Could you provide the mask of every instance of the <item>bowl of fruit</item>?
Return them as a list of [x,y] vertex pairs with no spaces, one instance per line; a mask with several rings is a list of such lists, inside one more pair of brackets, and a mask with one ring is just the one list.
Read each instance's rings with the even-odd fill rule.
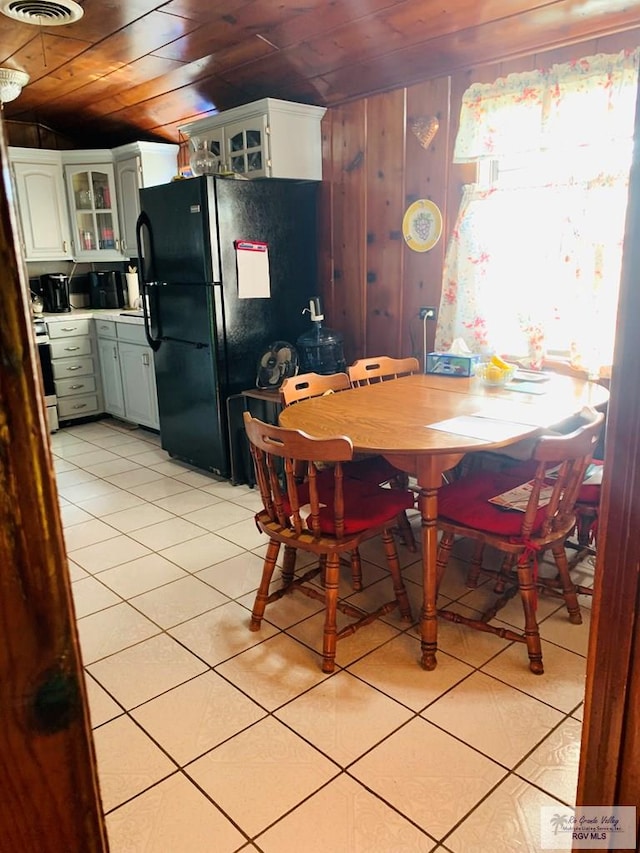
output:
[[488,387],[502,387],[513,378],[517,367],[516,365],[510,364],[499,357],[494,355],[488,361],[480,363],[476,367],[475,375]]

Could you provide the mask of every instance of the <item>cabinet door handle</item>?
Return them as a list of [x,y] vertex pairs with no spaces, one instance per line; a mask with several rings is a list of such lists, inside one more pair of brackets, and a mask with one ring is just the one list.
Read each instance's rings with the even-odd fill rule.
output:
[[115,246],[116,250],[119,250],[120,248],[120,241],[121,240],[117,239],[115,241]]
[[67,250],[67,242],[65,239],[63,242],[63,250],[66,254]]
[[80,389],[84,387],[84,383],[80,383],[82,384],[75,384],[70,386],[70,390],[76,390]]
[[61,331],[66,332],[72,332],[77,330],[77,327],[63,327],[62,326]]
[[142,356],[142,362],[145,366],[149,366],[150,362],[148,353],[143,353]]
[[113,349],[113,356],[114,360],[117,360],[118,356],[117,347],[114,346]]
[[67,371],[76,371],[81,369],[81,365],[77,365],[73,366],[66,367]]
[[87,406],[86,402],[81,404],[75,404],[72,409],[77,409],[75,410],[86,408]]
[[65,351],[71,352],[80,350],[80,346],[72,346],[70,347],[65,347]]

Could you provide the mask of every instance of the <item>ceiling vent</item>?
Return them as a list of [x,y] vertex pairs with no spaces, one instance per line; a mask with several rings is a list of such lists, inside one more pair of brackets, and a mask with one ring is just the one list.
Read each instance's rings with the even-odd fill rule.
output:
[[23,23],[39,26],[57,26],[69,24],[79,20],[84,14],[82,7],[72,0],[0,0],[0,13],[8,17]]

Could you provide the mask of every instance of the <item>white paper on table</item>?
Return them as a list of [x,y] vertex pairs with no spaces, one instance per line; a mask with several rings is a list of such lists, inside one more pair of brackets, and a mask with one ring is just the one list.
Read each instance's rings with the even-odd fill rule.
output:
[[523,424],[484,417],[472,416],[461,416],[426,425],[426,428],[438,430],[452,434],[495,442],[523,436]]
[[485,410],[474,412],[471,416],[475,418],[486,418],[495,421],[503,421],[513,424],[521,424],[527,426],[536,427],[545,426],[547,418],[542,414],[542,424],[541,419],[540,411],[528,402],[513,402],[503,399],[491,400],[491,406]]
[[238,298],[242,299],[257,298],[270,298],[270,282],[268,252],[268,244],[263,242],[237,240],[235,242],[237,265],[238,291]]
[[533,382],[511,382],[504,385],[505,390],[519,392],[536,395],[542,395],[547,393],[547,389],[543,386],[538,385]]

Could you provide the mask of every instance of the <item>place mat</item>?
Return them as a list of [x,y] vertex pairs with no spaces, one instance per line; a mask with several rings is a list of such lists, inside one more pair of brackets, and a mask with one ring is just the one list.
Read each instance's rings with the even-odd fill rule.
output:
[[472,416],[459,416],[432,424],[426,425],[426,428],[437,430],[461,436],[475,438],[493,442],[501,441],[522,436],[523,430],[523,424],[481,416]]
[[505,390],[514,391],[530,394],[537,395],[545,394],[547,389],[543,386],[542,387],[534,382],[522,381],[510,382],[504,385]]

